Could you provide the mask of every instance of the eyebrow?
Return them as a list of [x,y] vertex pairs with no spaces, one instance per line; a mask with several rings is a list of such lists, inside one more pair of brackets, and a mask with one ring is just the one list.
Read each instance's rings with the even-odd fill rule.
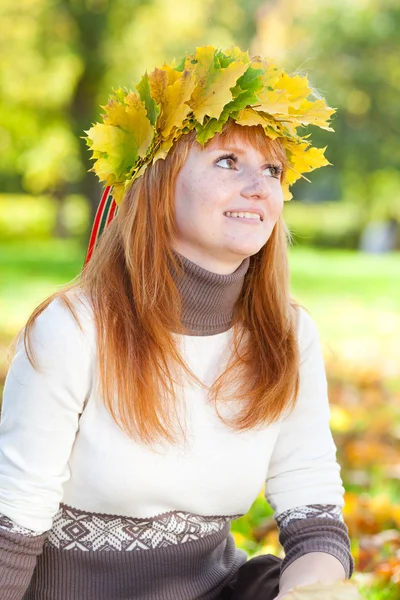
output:
[[220,151],[233,152],[239,154],[244,154],[245,150],[238,146],[231,145],[229,146],[222,145],[214,148],[211,148],[211,151]]

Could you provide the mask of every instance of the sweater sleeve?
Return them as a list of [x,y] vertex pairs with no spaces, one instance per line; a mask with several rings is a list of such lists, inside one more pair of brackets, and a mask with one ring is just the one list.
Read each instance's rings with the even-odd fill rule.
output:
[[[89,335],[80,327],[67,307],[57,298],[37,318],[32,331],[32,348],[37,364],[35,369],[28,360],[21,335],[5,381],[0,429],[0,513],[2,517],[0,531],[0,581],[9,583],[9,591],[4,600],[18,600],[23,597],[38,555],[62,499],[63,485],[69,477],[68,461],[78,429],[80,415],[91,390],[93,373],[91,368],[93,353]],[[80,322],[88,320],[88,309],[83,306],[76,311]]]
[[[298,335],[300,354],[300,372],[299,393],[295,407],[289,415],[285,414],[269,466],[265,491],[267,500],[273,509],[281,531],[280,538],[288,555],[284,568],[301,555],[309,552],[320,551],[332,554],[340,560],[344,566],[347,576],[351,575],[352,564],[346,525],[337,518],[332,519],[344,505],[344,491],[340,474],[340,467],[336,459],[336,448],[329,425],[330,413],[324,364],[317,329],[311,318],[304,310],[299,309]],[[323,505],[336,507],[328,514],[314,509]]]
[[19,600],[21,599],[31,580],[37,557],[42,551],[43,544],[48,534],[38,534],[27,529],[19,526],[3,515],[0,515],[0,578],[2,594],[2,598],[6,600]]
[[281,568],[281,574],[294,561],[305,554],[313,552],[324,552],[332,555],[340,561],[344,569],[346,578],[350,578],[354,569],[354,561],[350,551],[350,541],[347,527],[344,521],[340,507],[332,505],[309,505],[295,508],[284,512],[276,519],[280,530],[279,540],[285,551],[285,556]]

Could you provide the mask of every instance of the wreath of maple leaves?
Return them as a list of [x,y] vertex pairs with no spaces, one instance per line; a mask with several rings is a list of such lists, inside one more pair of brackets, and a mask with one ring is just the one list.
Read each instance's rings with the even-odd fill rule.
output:
[[324,154],[326,148],[312,147],[307,135],[297,132],[310,124],[331,131],[329,120],[335,109],[328,107],[324,99],[308,99],[314,95],[306,77],[298,75],[290,76],[271,60],[250,56],[236,47],[223,51],[210,46],[198,47],[194,54],[185,56],[180,63],[165,64],[151,73],[145,73],[134,91],[121,88],[113,92],[104,108],[103,123],[96,123],[87,131],[85,139],[91,151],[94,162],[92,169],[101,181],[113,186],[113,197],[119,205],[130,184],[143,174],[148,165],[165,158],[178,137],[195,129],[197,141],[203,145],[222,129],[230,117],[239,125],[262,125],[268,138],[282,140],[286,151],[289,167],[283,184],[285,200],[292,198],[289,187],[305,173],[329,164]]

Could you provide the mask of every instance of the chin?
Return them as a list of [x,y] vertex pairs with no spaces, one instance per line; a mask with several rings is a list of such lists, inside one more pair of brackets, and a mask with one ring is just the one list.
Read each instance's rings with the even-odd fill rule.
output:
[[232,250],[237,256],[241,256],[243,260],[244,258],[250,257],[258,253],[265,244],[266,242],[262,243],[264,244],[250,245],[252,246],[239,247],[234,250],[232,248]]

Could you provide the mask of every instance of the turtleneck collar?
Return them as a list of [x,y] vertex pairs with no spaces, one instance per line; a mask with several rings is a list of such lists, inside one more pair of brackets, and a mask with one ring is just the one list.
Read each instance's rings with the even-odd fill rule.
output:
[[242,289],[245,277],[250,264],[250,258],[246,258],[233,273],[224,275],[211,272],[197,265],[182,255],[175,253],[181,258],[185,272],[180,278],[173,268],[171,274],[180,292],[182,304],[182,323],[185,327],[185,335],[202,336],[218,334],[228,330],[233,325],[234,307]]

